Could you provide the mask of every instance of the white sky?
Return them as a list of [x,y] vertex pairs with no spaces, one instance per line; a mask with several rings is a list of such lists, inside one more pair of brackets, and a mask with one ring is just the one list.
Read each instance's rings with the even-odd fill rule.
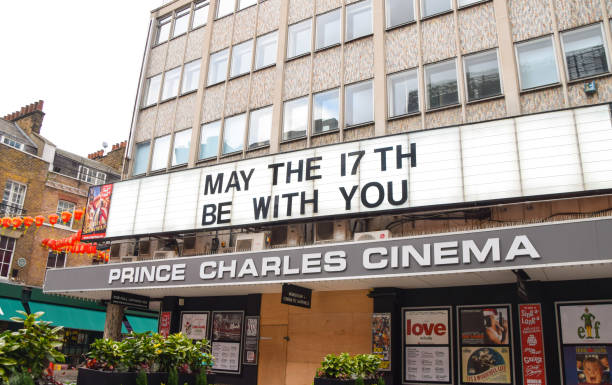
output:
[[40,99],[44,100],[43,110],[45,114],[41,134],[63,149],[85,156],[102,148],[102,142],[106,140],[110,147],[114,144],[128,139],[132,114],[150,17],[150,11],[169,1],[155,0],[118,0],[96,1],[56,0],[0,0],[0,109],[0,117],[17,110]]

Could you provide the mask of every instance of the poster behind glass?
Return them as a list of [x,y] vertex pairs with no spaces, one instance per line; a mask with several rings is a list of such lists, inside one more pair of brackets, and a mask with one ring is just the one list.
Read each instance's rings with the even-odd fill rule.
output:
[[105,237],[113,189],[113,184],[105,184],[107,185],[94,186],[90,187],[89,190],[87,204],[85,211],[82,232],[82,239],[85,240],[96,239]]
[[188,338],[195,340],[199,340],[206,339],[208,335],[208,326],[209,312],[181,312],[181,332]]
[[212,353],[215,358],[215,362],[212,369],[217,372],[240,373],[240,363],[242,335],[244,311],[218,311],[212,313],[211,343]]
[[372,354],[376,355],[381,359],[380,370],[383,371],[391,371],[391,313],[372,313]]
[[245,319],[245,334],[243,350],[243,363],[247,365],[256,365],[258,360],[258,351],[259,329],[259,316],[246,316]]

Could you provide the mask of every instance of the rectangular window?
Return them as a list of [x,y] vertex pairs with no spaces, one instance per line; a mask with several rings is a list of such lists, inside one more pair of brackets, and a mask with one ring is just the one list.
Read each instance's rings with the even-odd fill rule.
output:
[[313,97],[313,133],[321,133],[326,131],[337,130],[339,127],[339,88],[315,94]]
[[458,7],[462,7],[473,4],[484,1],[485,0],[458,0]]
[[155,44],[160,44],[168,40],[170,32],[172,18],[170,14],[166,17],[157,20],[157,26]]
[[178,67],[173,69],[166,72],[164,76],[164,81],[162,93],[162,102],[169,99],[178,96],[181,67]]
[[370,122],[374,120],[373,100],[372,80],[366,81],[350,85],[345,87],[345,125],[350,126]]
[[289,25],[288,32],[287,59],[307,53],[311,51],[311,40],[312,20],[308,19],[290,26]]
[[225,119],[223,135],[223,155],[242,151],[243,148],[246,119],[246,114],[241,114]]
[[210,4],[209,5],[209,1],[204,1],[195,4],[193,16],[192,21],[192,29],[205,25],[207,22]]
[[451,10],[451,0],[421,0],[421,11],[422,17],[426,17],[445,12]]
[[308,97],[303,97],[295,100],[288,101],[284,103],[283,126],[283,141],[306,136],[308,121]]
[[427,109],[433,109],[459,103],[456,66],[455,60],[451,60],[445,62],[429,65],[425,67],[425,78],[427,94]]
[[415,69],[388,76],[387,92],[388,90],[389,117],[395,117],[417,112],[419,111],[418,90],[418,70]]
[[[67,212],[74,213],[75,208],[75,204],[74,203],[62,200],[59,200],[56,212],[56,214],[60,216],[60,221],[61,219],[61,213],[65,211]],[[61,224],[66,226],[71,227],[73,222],[73,218],[71,216],[71,220],[67,223],[63,223]]]
[[187,129],[174,134],[174,141],[172,161],[172,166],[188,163],[189,155],[191,136],[191,129]]
[[11,264],[12,257],[14,252],[15,243],[15,239],[3,236],[0,235],[0,278],[8,278]]
[[230,77],[233,77],[250,72],[251,66],[252,55],[252,51],[253,43],[251,39],[247,41],[232,47],[232,56],[230,73]]
[[205,124],[201,125],[201,133],[200,144],[199,159],[205,159],[209,158],[216,157],[218,153],[219,137],[221,122],[219,121]]
[[471,101],[490,97],[502,94],[497,54],[497,49],[464,57],[464,66],[468,100]]
[[220,18],[230,14],[234,12],[235,6],[235,0],[219,0],[217,4],[217,18]]
[[105,173],[98,171],[96,173],[96,184],[102,184],[106,181],[106,177],[107,177],[106,173]]
[[224,50],[211,54],[210,59],[208,78],[208,85],[210,85],[225,81],[227,75],[227,71],[228,57],[229,49],[224,49]]
[[241,10],[251,6],[257,4],[257,0],[239,0],[239,10]]
[[341,8],[333,11],[317,16],[316,21],[316,50],[341,43],[340,42],[341,36]]
[[275,64],[276,60],[277,48],[277,38],[278,32],[274,30],[274,32],[258,37],[256,43],[256,49],[255,68],[256,70],[270,65]]
[[272,126],[272,114],[273,110],[271,105],[270,107],[261,108],[250,112],[250,119],[248,141],[248,149],[251,149],[269,145],[271,128]]
[[189,21],[190,12],[190,8],[186,8],[176,12],[175,16],[174,27],[172,36],[175,37],[183,34],[187,32]]
[[386,27],[390,28],[410,22],[415,20],[414,9],[414,4],[413,0],[386,0],[385,6],[386,20]]
[[0,213],[2,213],[2,216],[14,216],[23,214],[23,210],[22,210],[25,198],[26,192],[26,185],[15,182],[10,180],[6,182],[5,187],[3,194],[2,203],[0,209]]
[[143,95],[143,108],[157,103],[161,86],[161,82],[162,74],[157,75],[147,79],[146,84],[145,91]]
[[167,168],[168,164],[168,159],[170,144],[170,135],[166,135],[161,137],[156,138],[154,142],[153,153],[151,163],[151,171],[154,171]]
[[191,62],[185,64],[184,68],[184,72],[182,82],[182,87],[181,91],[183,94],[194,90],[197,90],[198,86],[201,66],[201,61],[202,60],[198,59]]
[[79,165],[78,173],[77,178],[78,179],[87,183],[93,183],[94,176],[93,174],[93,170],[90,170],[89,168],[82,165]]
[[2,143],[17,149],[20,150],[25,146],[23,144],[8,137],[4,136],[2,136]]
[[558,83],[559,81],[558,69],[555,57],[555,49],[554,51],[552,36],[546,37],[517,44],[516,47],[519,69],[520,86],[522,90]]
[[49,251],[47,263],[46,267],[47,269],[54,268],[61,268],[65,267],[65,252],[63,252],[57,253],[53,251]]
[[133,171],[133,175],[138,175],[146,173],[149,159],[150,142],[146,141],[148,142],[137,143],[135,149],[134,156]]
[[608,72],[608,65],[604,40],[602,33],[602,28],[600,24],[590,26],[562,33],[562,39],[569,80],[574,80]]
[[371,34],[372,34],[372,7],[371,0],[366,0],[349,5],[346,8],[346,33],[345,40],[347,41]]

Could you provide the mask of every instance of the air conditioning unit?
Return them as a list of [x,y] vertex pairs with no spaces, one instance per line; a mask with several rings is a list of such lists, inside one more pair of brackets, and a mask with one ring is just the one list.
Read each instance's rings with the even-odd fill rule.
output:
[[287,246],[296,246],[300,245],[304,243],[304,234],[303,225],[293,224],[287,226],[287,231],[286,242]]
[[122,263],[125,262],[135,262],[137,261],[137,257],[135,256],[123,256],[119,258]]
[[175,251],[165,250],[167,251],[157,250],[153,255],[153,259],[167,259],[176,257],[176,253]]
[[354,240],[357,241],[365,241],[382,240],[386,240],[390,238],[390,231],[388,230],[383,230],[379,231],[363,232],[355,233],[354,236]]
[[348,228],[346,220],[336,220],[338,221],[320,222],[315,223],[315,243],[321,243],[338,242],[347,240],[347,228]]
[[262,232],[258,233],[243,233],[235,235],[235,252],[250,251],[257,251],[266,249],[268,245],[269,232]]

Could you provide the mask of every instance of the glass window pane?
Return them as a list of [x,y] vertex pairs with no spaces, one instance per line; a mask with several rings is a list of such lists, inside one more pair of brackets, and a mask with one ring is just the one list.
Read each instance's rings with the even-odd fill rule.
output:
[[417,69],[392,75],[388,77],[388,87],[389,113],[389,117],[399,116],[420,111],[419,110],[418,97],[418,82]]
[[477,3],[482,1],[484,0],[458,0],[458,7],[466,6],[472,4]]
[[386,15],[386,24],[387,28],[389,28],[409,22],[415,20],[414,13],[414,4],[413,0],[386,0],[386,5],[385,9]]
[[233,77],[242,74],[247,73],[250,71],[252,56],[252,40],[250,40],[245,42],[238,45],[232,47],[232,59],[230,76]]
[[203,124],[201,128],[201,135],[200,144],[199,159],[204,159],[217,156],[218,150],[219,139],[220,125],[221,125],[220,121],[216,121],[208,124]]
[[191,129],[188,129],[174,134],[174,141],[172,162],[172,166],[187,163],[189,158],[189,154],[191,137]]
[[228,59],[228,49],[224,50],[210,55],[210,60],[208,78],[208,85],[218,83],[224,81],[226,78]]
[[317,16],[316,21],[316,49],[319,49],[340,43],[341,29],[341,9],[337,9],[337,10]]
[[175,17],[173,36],[174,37],[178,36],[187,32],[189,20],[189,16],[190,9],[188,8],[181,11],[178,11]]
[[166,100],[177,96],[179,87],[180,73],[181,69],[182,68],[178,67],[166,72],[164,76],[164,82],[162,94],[162,100]]
[[195,6],[192,23],[192,28],[196,28],[200,26],[205,25],[207,22],[209,10],[209,3],[207,0],[206,2],[198,3]]
[[185,64],[183,77],[182,84],[182,93],[185,93],[194,90],[198,88],[199,79],[201,63],[201,59],[199,59],[186,64]]
[[306,136],[306,132],[308,123],[308,97],[304,97],[302,98],[284,102],[283,129],[283,140],[287,140]]
[[313,133],[319,133],[331,130],[336,130],[339,126],[339,89],[334,89],[321,93],[315,94],[313,98]]
[[308,19],[299,23],[289,26],[288,31],[288,35],[287,58],[291,58],[311,51],[311,38],[312,20]]
[[479,54],[466,56],[464,62],[466,77],[466,82],[469,101],[490,97],[501,94],[501,86],[497,56],[497,52],[494,50]]
[[431,65],[425,67],[425,77],[427,92],[428,108],[431,109],[445,106],[455,104],[459,102],[458,95],[457,82],[456,65],[454,60]]
[[147,171],[148,161],[149,156],[150,142],[145,142],[136,144],[134,159],[133,168],[133,175],[137,175],[145,173]]
[[151,78],[147,79],[147,83],[145,93],[143,99],[144,101],[143,106],[149,106],[155,104],[158,100],[161,83],[162,73]]
[[572,80],[608,72],[608,66],[602,34],[601,26],[598,24],[591,26],[563,33],[562,38],[569,79]]
[[426,17],[447,11],[451,9],[451,0],[422,0],[421,3],[422,17]]
[[276,62],[277,44],[277,31],[258,37],[256,45],[256,56],[255,69],[263,68]]
[[373,105],[372,81],[362,82],[345,87],[345,121],[346,126],[350,126],[372,121],[374,120]]
[[166,168],[168,163],[168,159],[170,140],[170,134],[162,137],[156,138],[154,142],[153,154],[151,164],[151,169],[152,171]]
[[368,35],[372,33],[372,11],[371,0],[366,0],[346,6],[346,35],[345,39],[348,41],[363,36]]
[[166,17],[166,18],[158,20],[157,34],[155,44],[159,44],[164,42],[168,40],[170,32],[171,22],[171,16]]
[[271,126],[272,128],[272,106],[268,107],[255,110],[250,112],[250,119],[248,141],[248,149],[269,145]]
[[527,89],[542,86],[559,82],[558,73],[552,39],[552,37],[545,37],[545,38],[529,41],[518,44],[516,49],[519,65],[521,89]]
[[225,119],[223,137],[223,154],[228,154],[240,151],[243,149],[244,137],[244,133],[246,121],[246,114],[242,114]]
[[230,14],[234,12],[235,2],[235,0],[219,0],[217,4],[217,18],[221,18],[222,17]]
[[253,5],[257,4],[257,0],[239,0],[239,9],[243,9]]

